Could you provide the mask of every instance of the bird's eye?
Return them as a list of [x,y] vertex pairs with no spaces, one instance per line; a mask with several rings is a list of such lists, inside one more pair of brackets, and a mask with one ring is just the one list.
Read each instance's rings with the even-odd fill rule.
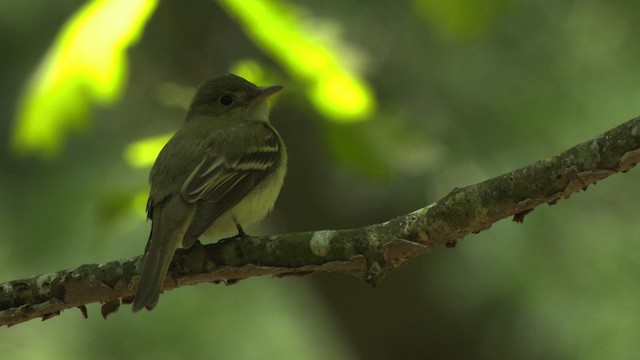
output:
[[234,100],[232,96],[230,95],[223,95],[218,100],[221,105],[227,106],[232,104]]

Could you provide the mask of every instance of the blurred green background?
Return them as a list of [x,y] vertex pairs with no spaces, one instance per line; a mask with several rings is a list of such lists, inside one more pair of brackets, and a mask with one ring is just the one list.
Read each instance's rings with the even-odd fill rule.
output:
[[[148,170],[159,145],[181,125],[191,95],[202,79],[233,71],[262,86],[281,82],[286,87],[273,104],[272,119],[289,148],[290,169],[274,213],[249,233],[258,234],[353,227],[378,222],[422,207],[446,195],[453,188],[472,184],[553,155],[639,114],[640,2],[633,0],[596,1],[470,0],[218,1],[11,1],[0,1],[1,124],[0,181],[0,282],[73,267],[139,255],[143,251],[149,226],[143,219]],[[229,287],[203,284],[166,293],[155,311],[132,315],[127,305],[105,322],[96,304],[90,305],[88,321],[75,309],[45,322],[33,321],[0,331],[0,355],[7,359],[183,359],[387,359],[392,358],[465,359],[630,359],[638,356],[640,330],[637,281],[640,228],[637,198],[638,170],[609,179],[555,206],[536,209],[521,226],[504,220],[483,233],[467,237],[454,249],[441,249],[410,262],[373,288],[345,274],[322,274],[300,278],[254,278]]]

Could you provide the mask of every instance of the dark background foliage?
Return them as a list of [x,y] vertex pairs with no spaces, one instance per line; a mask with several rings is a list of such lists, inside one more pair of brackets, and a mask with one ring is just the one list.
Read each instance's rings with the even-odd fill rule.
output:
[[[169,82],[192,90],[204,79],[230,70],[239,59],[253,59],[287,87],[272,109],[272,121],[288,145],[291,166],[275,212],[251,232],[257,234],[354,227],[382,221],[429,204],[453,190],[553,155],[639,114],[638,96],[640,3],[632,0],[598,1],[465,0],[377,1],[298,1],[295,6],[313,26],[320,19],[331,40],[345,44],[339,58],[355,57],[360,73],[374,91],[377,109],[365,122],[344,123],[328,120],[311,105],[303,83],[245,33],[243,26],[214,1],[162,1],[146,25],[140,42],[130,49],[126,91],[116,104],[94,109],[89,126],[67,138],[60,156],[47,160],[17,156],[9,147],[20,92],[64,23],[84,2],[80,1],[0,2],[1,127],[0,140],[6,145],[0,156],[0,281],[142,254],[148,231],[141,206],[130,208],[133,197],[145,191],[148,168],[130,168],[122,156],[129,143],[176,130],[184,118],[184,109],[168,104],[160,89]],[[385,359],[390,358],[481,359],[625,359],[637,354],[640,329],[637,280],[640,227],[637,204],[638,171],[612,178],[555,206],[538,208],[521,226],[505,220],[483,233],[466,238],[454,249],[441,249],[410,262],[374,288],[347,274],[332,274],[286,279],[256,278],[231,286],[201,285],[165,293],[154,312],[132,315],[126,305],[104,322],[97,305],[89,306],[89,320],[72,310],[44,323],[34,321],[0,331],[0,353],[7,358],[160,358]]]

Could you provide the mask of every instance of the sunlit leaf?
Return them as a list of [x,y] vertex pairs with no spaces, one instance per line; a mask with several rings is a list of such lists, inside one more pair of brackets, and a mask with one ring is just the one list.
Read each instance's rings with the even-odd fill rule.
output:
[[354,72],[347,68],[345,59],[350,57],[349,52],[341,49],[327,37],[321,38],[311,30],[311,26],[305,27],[305,23],[310,21],[309,17],[304,17],[286,2],[271,0],[220,0],[223,7],[240,21],[250,37],[268,53],[278,60],[291,74],[306,83],[309,97],[316,109],[324,116],[334,121],[349,122],[364,120],[371,114],[375,106],[375,99],[369,86]]
[[43,156],[51,157],[59,153],[66,133],[70,130],[80,128],[85,125],[92,103],[103,105],[113,103],[119,96],[125,83],[127,67],[126,49],[138,40],[145,23],[157,4],[157,0],[95,0],[89,2],[76,12],[65,24],[38,68],[33,74],[19,103],[12,141],[14,150],[20,153],[38,153]]
[[148,138],[137,141],[127,146],[125,150],[125,159],[128,165],[135,168],[147,167],[152,165],[164,145],[168,142],[172,135],[173,134],[166,134],[164,135]]

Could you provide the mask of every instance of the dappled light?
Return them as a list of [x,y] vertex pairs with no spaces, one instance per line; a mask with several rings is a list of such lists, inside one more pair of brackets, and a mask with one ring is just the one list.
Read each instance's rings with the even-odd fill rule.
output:
[[60,152],[67,132],[72,129],[80,129],[86,125],[93,104],[105,105],[113,103],[121,94],[126,81],[127,71],[126,49],[136,42],[148,17],[156,6],[156,0],[93,0],[77,11],[60,31],[57,37],[28,83],[20,102],[13,134],[13,148],[18,154],[35,153],[45,157],[52,157]]
[[163,146],[167,143],[173,134],[165,134],[139,140],[127,146],[125,153],[125,160],[130,166],[135,168],[142,167],[150,167],[155,160]]
[[291,5],[285,2],[260,0],[223,0],[219,2],[244,25],[244,29],[255,42],[284,66],[290,74],[308,87],[309,97],[317,111],[329,119],[340,122],[349,122],[366,120],[374,111],[376,102],[370,86],[355,71],[348,68],[350,52],[340,48],[337,43],[337,38],[319,37],[317,28],[311,28],[318,24],[303,16]]

